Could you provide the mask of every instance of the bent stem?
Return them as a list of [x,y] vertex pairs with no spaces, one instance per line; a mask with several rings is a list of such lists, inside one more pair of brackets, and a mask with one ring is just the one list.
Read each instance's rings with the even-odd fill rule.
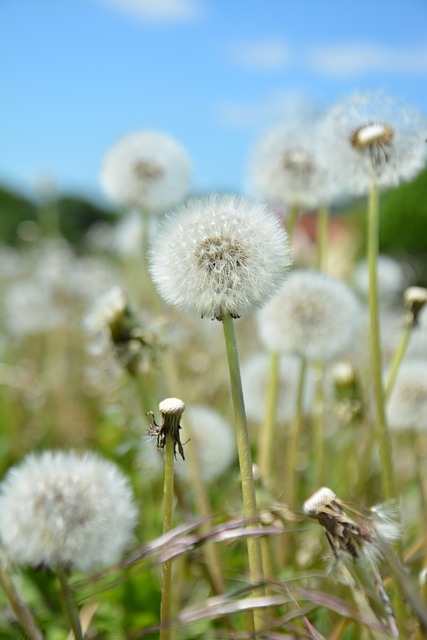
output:
[[390,500],[396,497],[392,455],[391,440],[386,418],[382,377],[382,362],[380,342],[379,314],[378,309],[378,289],[377,272],[379,225],[379,198],[377,186],[374,181],[370,189],[368,203],[368,232],[367,245],[369,273],[369,299],[371,371],[374,395],[376,415],[375,423],[376,437],[379,448],[382,484],[385,499]]
[[[164,478],[163,511],[163,535],[172,529],[173,521],[174,474],[174,441],[170,434],[166,435],[165,455]],[[172,579],[172,559],[165,561],[162,565],[162,581],[161,598],[160,621],[160,640],[170,640],[171,636],[171,628],[170,624],[172,608],[172,595],[171,591]]]
[[270,357],[270,366],[267,395],[267,404],[263,423],[261,426],[258,444],[259,452],[259,469],[263,480],[267,485],[272,473],[272,459],[277,402],[278,397],[279,377],[279,354],[276,352],[271,352]]
[[399,343],[393,355],[386,383],[385,392],[385,400],[389,399],[395,383],[400,366],[410,340],[411,333],[413,326],[413,320],[406,321]]
[[43,640],[43,636],[41,631],[38,627],[30,611],[22,599],[16,587],[2,561],[0,559],[0,585],[8,601],[10,608],[29,640]]
[[[233,318],[227,313],[222,320],[229,369],[231,390],[235,419],[235,425],[243,498],[244,517],[253,525],[258,525],[258,515],[256,501],[250,445],[242,387],[237,346],[234,329]],[[261,543],[259,537],[247,537],[247,543],[250,579],[253,585],[264,583]],[[260,615],[254,615],[254,626],[258,630],[262,627]],[[264,595],[264,586],[253,589],[254,597]]]
[[74,636],[75,640],[83,640],[83,634],[78,610],[76,606],[65,568],[61,563],[56,566],[56,571],[59,581],[62,595],[66,611]]

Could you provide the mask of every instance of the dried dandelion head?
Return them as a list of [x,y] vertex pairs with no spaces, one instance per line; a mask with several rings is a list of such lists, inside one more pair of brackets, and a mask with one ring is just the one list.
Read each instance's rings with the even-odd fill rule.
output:
[[154,240],[151,251],[151,273],[156,287],[165,301],[195,315],[221,320],[224,315],[229,314],[233,317],[239,317],[262,305],[274,294],[286,275],[286,269],[290,263],[290,252],[287,236],[277,218],[262,205],[243,197],[214,195],[207,198],[191,200],[167,218]]
[[427,159],[425,142],[427,130],[426,120],[417,111],[399,103],[398,101],[382,92],[357,92],[335,105],[325,117],[320,134],[323,140],[322,148],[333,166],[333,172],[337,181],[346,186],[350,193],[357,194],[367,193],[374,180],[380,187],[389,188],[414,177],[424,168]]
[[48,451],[39,455],[31,454],[19,465],[12,468],[3,480],[0,491],[0,535],[3,546],[15,563],[54,568],[58,564],[73,566],[85,571],[101,564],[113,564],[119,557],[130,539],[137,517],[137,512],[128,481],[116,466],[92,453],[78,454],[72,452]]
[[140,131],[124,137],[114,144],[105,157],[101,172],[101,183],[106,193],[114,202],[126,208],[139,207],[154,213],[160,213],[182,201],[187,194],[190,181],[190,163],[186,152],[183,147],[170,136],[154,131]]
[[156,437],[157,447],[160,449],[164,449],[166,445],[166,440],[168,436],[172,438],[174,445],[175,456],[177,448],[183,460],[185,459],[183,446],[180,439],[181,421],[181,417],[185,409],[185,405],[183,401],[177,398],[168,398],[160,402],[159,406],[159,410],[162,416],[163,422],[159,426],[155,420],[154,415],[151,411],[152,424],[148,430],[149,435]]

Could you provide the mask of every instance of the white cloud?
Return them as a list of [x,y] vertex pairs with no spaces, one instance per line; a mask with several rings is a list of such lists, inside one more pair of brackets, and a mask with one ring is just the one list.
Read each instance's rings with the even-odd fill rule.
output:
[[268,126],[273,123],[298,117],[311,116],[316,112],[316,107],[310,99],[303,92],[296,90],[282,90],[256,101],[251,102],[234,100],[225,101],[217,105],[216,110],[216,119],[223,125],[235,128],[247,128],[259,130]]
[[103,0],[104,3],[110,5],[131,16],[140,20],[150,22],[182,22],[191,21],[200,17],[204,13],[200,0]]
[[374,72],[423,74],[427,72],[427,47],[404,49],[393,48],[367,43],[347,43],[349,44],[316,46],[309,51],[306,58],[307,65],[317,71],[330,75],[340,76]]
[[264,71],[281,69],[287,65],[291,56],[289,44],[280,39],[269,39],[260,41],[240,41],[233,44],[229,49],[228,53],[231,60],[237,65],[251,69]]

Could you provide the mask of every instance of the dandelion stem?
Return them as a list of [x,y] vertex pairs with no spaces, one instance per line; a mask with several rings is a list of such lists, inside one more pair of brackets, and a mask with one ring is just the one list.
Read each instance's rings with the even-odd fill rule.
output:
[[380,342],[380,335],[378,305],[378,290],[377,269],[379,226],[379,198],[377,186],[373,181],[370,189],[368,203],[368,232],[367,245],[369,272],[369,298],[371,371],[374,394],[376,417],[375,421],[376,437],[379,448],[382,484],[386,501],[392,499],[396,496],[393,468],[391,440],[386,418],[382,377],[382,364]]
[[[225,314],[222,320],[229,368],[232,400],[234,408],[237,445],[241,477],[244,513],[246,519],[254,525],[258,522],[258,516],[253,475],[252,460],[241,379],[237,345],[235,336],[233,320],[229,314]],[[258,537],[248,537],[247,542],[250,578],[254,585],[264,582],[261,544]],[[263,594],[264,588],[254,589],[254,596]],[[260,628],[260,620],[258,616],[254,616],[255,627]]]
[[83,634],[79,614],[74,599],[65,568],[62,564],[57,564],[56,571],[60,585],[66,611],[72,630],[74,634],[75,640],[83,640]]
[[279,354],[276,352],[271,352],[270,357],[270,366],[267,397],[267,404],[263,423],[260,430],[259,443],[259,468],[263,482],[267,482],[272,474],[272,459],[277,402],[278,397],[279,377]]
[[316,477],[318,485],[324,484],[325,480],[324,476],[325,472],[325,427],[324,396],[324,368],[320,363],[316,367],[316,383],[314,404],[313,417],[313,459],[315,463],[317,476]]
[[329,223],[329,211],[328,207],[320,207],[317,214],[317,267],[319,271],[326,271],[327,259],[328,229]]
[[[163,535],[172,529],[173,519],[174,476],[174,441],[170,434],[166,435],[164,475],[163,512]],[[169,640],[171,636],[171,628],[170,623],[172,608],[172,596],[171,592],[172,580],[172,560],[167,560],[162,565],[162,579],[161,602],[160,621],[161,627],[159,636],[160,640]]]
[[399,343],[393,355],[386,383],[385,392],[385,400],[389,399],[396,380],[400,365],[408,346],[413,326],[413,320],[406,321]]
[[34,619],[30,611],[22,599],[16,587],[2,561],[0,561],[0,585],[4,592],[8,601],[11,610],[24,631],[29,640],[43,640],[43,636]]
[[296,225],[300,212],[300,208],[296,203],[290,207],[286,220],[286,229],[290,240],[292,239]]
[[292,505],[295,500],[295,487],[296,485],[298,449],[301,433],[303,418],[303,398],[307,365],[307,361],[303,358],[301,361],[296,402],[296,411],[293,420],[291,421],[288,442],[287,461],[285,473],[285,483],[284,492],[288,504]]

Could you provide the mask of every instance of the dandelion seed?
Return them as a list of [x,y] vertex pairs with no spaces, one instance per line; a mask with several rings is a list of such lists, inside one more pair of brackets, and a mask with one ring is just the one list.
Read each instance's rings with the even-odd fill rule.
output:
[[409,359],[401,363],[386,409],[390,427],[394,429],[415,429],[419,431],[423,431],[427,430],[427,363],[422,360]]
[[286,233],[274,215],[268,211],[264,205],[255,203],[243,197],[214,195],[206,199],[190,201],[167,218],[155,239],[151,251],[151,273],[157,289],[165,301],[197,316],[221,319],[226,313],[236,318],[248,313],[266,302],[273,295],[285,277],[286,269],[290,263],[290,253]]
[[126,208],[139,207],[155,213],[160,213],[182,201],[188,192],[190,180],[190,163],[184,148],[168,135],[153,131],[141,131],[129,135],[119,140],[109,151],[105,157],[101,173],[101,181],[106,193],[113,201]]
[[309,360],[323,362],[332,360],[342,355],[350,346],[357,336],[360,324],[360,310],[359,305],[353,293],[345,283],[331,276],[322,273],[306,270],[295,270],[290,275],[275,298],[257,314],[257,324],[261,340],[268,349],[272,351],[295,353]]
[[54,567],[58,564],[73,566],[85,571],[102,564],[112,564],[117,560],[130,540],[137,517],[137,513],[128,481],[115,465],[91,453],[81,455],[58,451],[48,451],[39,455],[31,454],[19,465],[10,469],[0,487],[0,536],[3,546],[15,562],[25,565]]
[[427,152],[425,142],[427,127],[425,119],[414,109],[409,108],[379,91],[377,92],[355,93],[334,106],[324,118],[320,135],[323,143],[321,148],[329,161],[336,180],[347,187],[350,193],[357,194],[367,193],[373,181],[380,187],[386,188],[398,185],[400,182],[412,179],[424,168],[427,158]]

